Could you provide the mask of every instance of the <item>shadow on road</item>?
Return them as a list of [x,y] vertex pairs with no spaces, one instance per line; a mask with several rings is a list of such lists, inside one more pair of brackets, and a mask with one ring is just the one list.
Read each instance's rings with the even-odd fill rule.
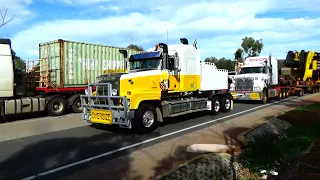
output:
[[[16,179],[20,179],[43,172],[88,158],[129,145],[133,142],[138,142],[144,140],[145,137],[138,135],[118,132],[120,134],[109,137],[110,133],[106,133],[86,138],[66,138],[45,140],[38,143],[27,145],[17,152],[12,152],[12,156],[0,162],[0,179],[8,179],[12,180]],[[106,158],[100,158],[65,170],[43,177],[43,179],[55,179],[71,174],[72,179],[110,179],[115,180],[122,179],[135,180],[140,178],[131,168],[130,159],[126,156],[121,157],[121,161],[117,161],[114,163],[121,163],[121,172],[109,174],[115,166],[112,163],[102,164],[108,161],[112,161],[113,158],[130,152],[128,150],[124,150],[116,154],[111,155]],[[1,143],[0,152],[8,152],[8,147],[6,142]],[[80,172],[85,169],[84,173],[77,173],[74,178],[71,173],[76,172]],[[158,134],[154,133],[148,135],[152,137],[160,136]],[[22,138],[16,141],[24,141]],[[107,174],[102,172],[108,170]],[[117,168],[113,170],[116,172]],[[100,172],[98,173],[91,173],[93,172]],[[0,159],[2,159],[0,154]]]

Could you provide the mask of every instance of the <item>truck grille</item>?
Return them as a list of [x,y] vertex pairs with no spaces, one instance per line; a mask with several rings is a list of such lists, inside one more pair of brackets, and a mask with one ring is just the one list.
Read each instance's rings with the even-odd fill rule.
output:
[[253,89],[253,79],[251,78],[237,78],[235,81],[235,90],[242,91],[252,91]]

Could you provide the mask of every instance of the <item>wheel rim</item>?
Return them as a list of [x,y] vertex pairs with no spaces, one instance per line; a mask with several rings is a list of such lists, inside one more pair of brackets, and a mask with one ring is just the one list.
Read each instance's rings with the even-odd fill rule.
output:
[[75,104],[78,109],[81,109],[81,100],[78,100]]
[[220,104],[218,100],[217,99],[214,103],[214,108],[215,112],[218,112],[220,109]]
[[154,115],[152,111],[149,110],[145,112],[142,118],[142,122],[145,127],[151,127],[154,122]]
[[225,108],[228,109],[231,107],[231,103],[230,99],[226,99],[225,104]]
[[53,105],[53,111],[58,113],[62,111],[63,109],[63,103],[61,102],[55,102]]

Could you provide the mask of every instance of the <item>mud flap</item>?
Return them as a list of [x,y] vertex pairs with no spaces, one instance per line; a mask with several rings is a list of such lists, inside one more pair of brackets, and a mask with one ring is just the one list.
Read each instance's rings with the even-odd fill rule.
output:
[[158,123],[159,122],[163,122],[163,119],[161,111],[159,107],[156,108],[157,118]]
[[231,108],[229,109],[233,110],[234,108],[234,104],[232,99],[231,102]]

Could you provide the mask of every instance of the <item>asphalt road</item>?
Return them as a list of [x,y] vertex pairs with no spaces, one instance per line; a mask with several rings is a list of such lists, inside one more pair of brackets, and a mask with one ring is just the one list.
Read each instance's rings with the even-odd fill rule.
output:
[[[0,179],[8,179],[10,180],[26,178],[46,171],[48,175],[41,177],[41,179],[55,179],[80,170],[83,168],[91,167],[96,164],[124,154],[166,140],[201,128],[246,114],[251,112],[244,113],[230,117],[230,115],[245,111],[262,105],[255,103],[235,103],[234,110],[228,113],[221,113],[215,116],[207,115],[204,113],[198,113],[179,117],[171,119],[167,119],[165,123],[154,132],[147,135],[135,134],[128,130],[122,129],[115,127],[104,126],[92,127],[88,126],[71,129],[34,136],[17,139],[0,143]],[[127,147],[121,151],[84,163],[54,172],[47,172],[47,171],[72,163],[104,153],[116,150],[116,149]],[[222,120],[215,122],[168,136],[160,139],[155,139],[150,142],[141,144],[132,148],[128,147],[133,144],[170,133],[219,118]]]

